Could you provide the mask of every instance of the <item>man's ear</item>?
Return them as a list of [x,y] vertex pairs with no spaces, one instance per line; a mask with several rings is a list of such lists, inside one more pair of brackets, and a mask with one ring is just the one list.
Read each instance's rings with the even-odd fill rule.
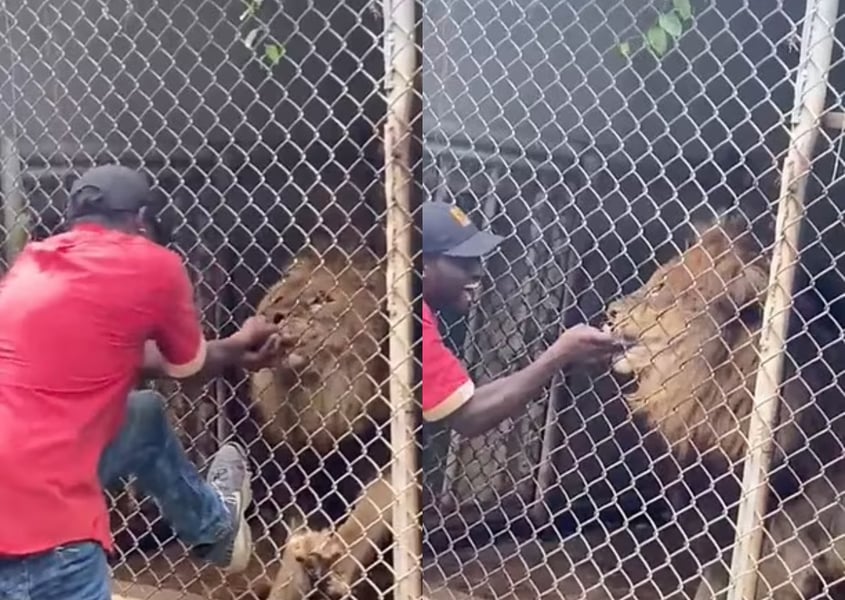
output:
[[155,215],[153,210],[149,208],[142,208],[135,217],[137,230],[149,239],[161,245],[166,245],[170,242],[169,237],[162,224]]

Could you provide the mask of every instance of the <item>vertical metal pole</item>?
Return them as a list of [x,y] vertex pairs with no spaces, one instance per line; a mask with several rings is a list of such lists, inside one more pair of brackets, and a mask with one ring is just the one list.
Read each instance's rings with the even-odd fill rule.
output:
[[28,229],[25,208],[25,200],[21,188],[21,172],[20,157],[14,140],[7,135],[3,135],[1,142],[0,155],[2,155],[2,187],[4,218],[4,226],[6,235],[5,244],[5,259],[9,267],[28,240]]
[[17,119],[17,93],[14,69],[19,62],[16,49],[8,42],[11,26],[9,22],[9,10],[4,0],[2,4],[3,26],[3,38],[9,46],[10,60],[8,67],[2,71],[7,79],[8,91],[3,94],[8,96],[4,104],[10,109],[6,123],[0,122],[0,160],[2,164],[0,175],[0,191],[3,197],[3,219],[5,230],[4,255],[9,267],[28,240],[29,232],[28,216],[26,212],[26,201],[23,193],[21,173],[21,158],[16,137],[18,128]]
[[798,80],[796,86],[796,109],[792,115],[798,119],[792,131],[788,153],[784,163],[777,216],[775,245],[773,249],[768,292],[763,315],[763,326],[760,337],[760,366],[756,380],[753,403],[748,432],[748,447],[746,456],[728,593],[728,600],[752,600],[755,596],[757,580],[756,565],[759,558],[763,539],[762,514],[768,499],[768,472],[773,449],[772,428],[777,416],[778,399],[790,313],[800,227],[804,212],[804,202],[809,172],[824,108],[839,0],[808,0],[805,19]]
[[415,0],[384,0],[386,83],[388,97],[387,116],[384,135],[386,164],[385,191],[387,218],[387,264],[390,368],[391,440],[393,455],[391,482],[395,496],[393,514],[393,568],[395,575],[394,599],[399,600],[419,600],[422,594],[421,575],[421,545],[416,433],[417,410],[412,392],[414,375],[412,343],[413,335],[413,315],[412,280],[413,266],[411,205],[413,178],[411,151],[414,83],[417,67],[415,8]]

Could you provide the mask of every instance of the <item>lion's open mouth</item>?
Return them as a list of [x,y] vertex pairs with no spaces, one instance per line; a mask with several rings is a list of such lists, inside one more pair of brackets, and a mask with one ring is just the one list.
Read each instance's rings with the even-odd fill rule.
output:
[[647,350],[638,339],[628,336],[612,327],[610,323],[607,323],[601,328],[606,332],[614,335],[621,339],[621,351],[611,358],[611,370],[613,378],[617,383],[622,393],[627,394],[635,392],[637,388],[637,376],[634,364],[637,364],[637,355]]
[[623,373],[630,372],[632,369],[629,363],[628,357],[631,352],[637,352],[637,348],[641,346],[640,340],[626,335],[613,327],[608,322],[601,327],[603,331],[614,336],[619,340],[620,346],[620,351],[612,357],[612,367],[614,371],[619,371]]

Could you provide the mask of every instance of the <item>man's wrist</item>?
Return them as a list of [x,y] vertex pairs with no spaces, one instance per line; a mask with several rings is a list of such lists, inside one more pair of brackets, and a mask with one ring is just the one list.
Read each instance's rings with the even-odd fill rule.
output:
[[234,335],[216,340],[212,344],[215,348],[215,354],[218,361],[231,366],[239,366],[242,358],[246,351],[246,343],[235,334]]
[[548,348],[539,358],[543,363],[545,365],[554,370],[561,370],[566,368],[572,364],[573,360],[571,351],[567,348],[560,348],[555,344]]

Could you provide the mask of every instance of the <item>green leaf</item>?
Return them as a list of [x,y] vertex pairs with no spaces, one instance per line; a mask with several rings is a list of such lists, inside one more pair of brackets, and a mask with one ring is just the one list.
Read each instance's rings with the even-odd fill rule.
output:
[[657,25],[654,25],[648,31],[646,37],[646,41],[658,57],[659,57],[666,53],[668,46],[668,38],[666,33],[662,28]]
[[264,54],[266,59],[269,61],[272,66],[276,66],[280,61],[284,54],[284,49],[280,45],[276,44],[265,44],[265,50]]
[[673,5],[674,9],[682,20],[690,20],[692,17],[692,8],[689,0],[673,0]]
[[624,42],[619,44],[618,49],[620,53],[623,57],[628,58],[631,50],[629,42]]
[[677,39],[681,34],[683,29],[681,22],[675,13],[666,13],[659,16],[658,23],[663,30],[673,38]]

